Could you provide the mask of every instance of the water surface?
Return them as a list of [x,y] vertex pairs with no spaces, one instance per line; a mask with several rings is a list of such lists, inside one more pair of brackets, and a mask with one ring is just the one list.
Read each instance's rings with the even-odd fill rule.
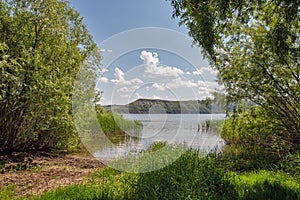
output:
[[[137,153],[147,149],[153,142],[165,142],[171,144],[179,144],[183,143],[192,148],[199,149],[205,152],[220,151],[225,142],[220,138],[218,128],[213,125],[215,120],[223,121],[225,116],[224,114],[150,114],[124,114],[123,116],[127,119],[137,120],[141,121],[143,125],[143,129],[138,133],[134,130],[127,130],[125,136],[114,138],[113,144],[104,144],[94,152],[95,157],[103,158],[112,158],[121,157],[131,153]],[[207,124],[211,124],[208,127]]]

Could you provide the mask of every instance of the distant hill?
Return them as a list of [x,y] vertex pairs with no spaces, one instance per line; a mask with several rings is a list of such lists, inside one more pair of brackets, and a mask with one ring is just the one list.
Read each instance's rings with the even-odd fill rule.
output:
[[119,113],[142,114],[149,114],[147,113],[156,114],[165,114],[163,113],[170,114],[208,114],[212,113],[223,113],[222,109],[216,109],[216,107],[212,105],[211,101],[201,100],[178,101],[173,101],[153,99],[139,99],[135,101],[126,105],[116,105],[102,106],[107,110],[112,110]]

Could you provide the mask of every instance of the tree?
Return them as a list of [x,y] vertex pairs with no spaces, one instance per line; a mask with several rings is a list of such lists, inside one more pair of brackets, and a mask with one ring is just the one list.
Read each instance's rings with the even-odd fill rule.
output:
[[0,2],[0,81],[0,109],[1,113],[0,124],[0,153],[10,153],[11,151],[46,148],[55,148],[59,146],[67,145],[70,138],[74,137],[75,132],[72,120],[72,96],[73,82],[80,67],[84,62],[94,60],[93,64],[97,67],[99,63],[99,55],[95,54],[96,46],[82,21],[79,13],[69,6],[66,1],[52,0],[45,0],[41,1],[33,0],[4,0]]
[[194,38],[195,43],[202,47],[205,55],[210,59],[212,66],[218,70],[220,83],[224,84],[228,102],[239,102],[243,100],[251,101],[256,104],[261,106],[272,116],[281,121],[287,132],[287,136],[295,144],[299,147],[300,139],[300,81],[299,50],[300,36],[299,32],[300,18],[299,10],[300,4],[299,0],[261,0],[257,1],[233,0],[171,0],[171,3],[174,8],[173,17],[180,17],[180,23],[188,27],[190,36]]

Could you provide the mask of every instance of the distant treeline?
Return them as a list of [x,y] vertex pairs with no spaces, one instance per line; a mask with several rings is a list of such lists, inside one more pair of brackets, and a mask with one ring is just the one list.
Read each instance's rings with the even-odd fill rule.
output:
[[201,114],[220,113],[224,113],[224,110],[217,106],[210,100],[200,100],[178,101],[159,100],[155,99],[139,99],[131,103],[124,105],[116,105],[102,106],[107,110],[112,110],[119,113],[142,114],[171,114]]

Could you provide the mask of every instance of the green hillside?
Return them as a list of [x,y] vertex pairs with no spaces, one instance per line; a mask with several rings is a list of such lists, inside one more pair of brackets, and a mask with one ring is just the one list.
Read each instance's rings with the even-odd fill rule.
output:
[[216,109],[216,106],[212,105],[211,101],[203,100],[176,101],[161,100],[153,99],[139,99],[135,101],[125,105],[116,105],[104,106],[105,109],[109,110],[113,110],[119,113],[142,114],[149,114],[147,113],[156,114],[165,114],[163,113],[170,114],[203,114],[218,113],[222,113],[222,109]]

